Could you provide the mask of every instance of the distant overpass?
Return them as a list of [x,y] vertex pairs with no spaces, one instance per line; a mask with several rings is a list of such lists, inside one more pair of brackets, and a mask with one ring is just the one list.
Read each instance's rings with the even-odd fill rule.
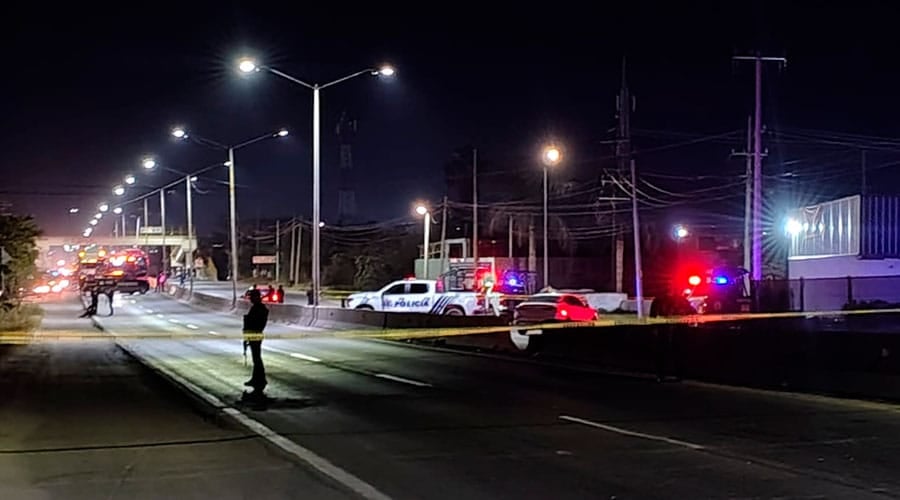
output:
[[94,244],[110,249],[119,249],[141,247],[160,247],[164,245],[169,252],[169,262],[174,263],[180,261],[183,254],[190,248],[197,249],[197,241],[195,236],[189,239],[186,235],[157,235],[128,236],[124,237],[100,236],[85,238],[78,236],[43,236],[37,239],[36,243],[39,253],[36,263],[40,269],[47,269],[54,265],[57,260],[62,259],[68,260],[67,256],[76,253],[75,246],[84,246]]

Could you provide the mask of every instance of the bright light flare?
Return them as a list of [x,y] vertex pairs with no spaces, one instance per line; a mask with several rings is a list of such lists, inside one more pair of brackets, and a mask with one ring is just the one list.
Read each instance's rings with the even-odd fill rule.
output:
[[693,275],[688,278],[688,283],[692,286],[696,286],[700,285],[701,281],[701,277],[697,275]]
[[40,285],[33,288],[33,292],[36,294],[46,294],[50,292],[52,288],[48,285]]
[[281,129],[275,134],[279,137],[285,137],[285,136],[289,135],[289,131],[286,129]]
[[388,65],[384,65],[377,70],[376,74],[380,75],[381,76],[390,77],[394,76],[395,72],[395,70],[392,66]]
[[683,239],[687,237],[689,235],[689,231],[688,230],[685,226],[681,225],[676,225],[678,226],[675,226],[673,231],[675,236],[679,239]]
[[785,226],[785,232],[791,236],[795,236],[799,234],[803,228],[803,225],[796,219],[791,218],[786,221]]
[[552,166],[556,165],[560,162],[562,158],[562,154],[559,148],[555,146],[549,146],[544,149],[542,156],[545,165]]
[[428,208],[423,205],[417,205],[415,209],[416,213],[423,216],[427,214],[428,212]]
[[241,58],[238,63],[238,69],[243,73],[251,73],[257,71],[258,67],[256,63],[253,59],[249,58]]
[[75,214],[79,212],[79,208],[73,207],[68,210],[68,212],[71,214]]
[[67,262],[63,259],[59,259],[56,263],[57,267],[61,267],[65,265],[66,263]]
[[91,219],[89,222],[90,225],[92,226],[96,226],[98,224],[98,220],[96,219]]
[[113,188],[113,194],[117,196],[123,196],[125,193],[125,189],[122,185],[118,185]]
[[132,175],[128,175],[124,178],[124,182],[128,185],[132,185],[136,183],[136,178]]
[[123,210],[121,207],[116,207],[113,209],[113,213],[117,215],[118,215],[122,214]]
[[103,203],[99,205],[98,208],[100,211],[101,212],[106,212],[109,210],[109,206],[107,203]]
[[188,135],[185,129],[180,127],[172,128],[171,135],[174,137],[178,139],[183,139],[188,137]]
[[[142,165],[144,169],[149,170],[154,169],[157,165],[155,159],[149,157],[142,159]],[[175,135],[174,132],[173,135]],[[176,137],[178,137],[177,134]]]

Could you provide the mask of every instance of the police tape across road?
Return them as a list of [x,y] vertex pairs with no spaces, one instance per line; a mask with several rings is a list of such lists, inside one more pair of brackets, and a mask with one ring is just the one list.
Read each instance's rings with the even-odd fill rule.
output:
[[[369,328],[352,328],[313,330],[298,330],[292,333],[268,333],[261,336],[267,340],[278,340],[320,338],[338,338],[408,340],[504,333],[523,333],[534,335],[554,330],[571,329],[630,327],[649,327],[663,325],[696,325],[723,322],[738,322],[767,319],[804,319],[891,314],[900,314],[900,308],[872,310],[800,312],[726,314],[714,315],[695,315],[638,319],[632,316],[620,316],[587,322],[554,322],[537,324],[472,327],[398,328],[380,330]],[[255,340],[257,336],[234,333],[218,332],[214,335],[187,330],[184,334],[162,333],[148,329],[147,331],[124,334],[114,334],[103,332],[64,331],[6,332],[0,333],[0,344],[25,344],[43,342],[90,340],[130,339],[176,341],[199,340]]]

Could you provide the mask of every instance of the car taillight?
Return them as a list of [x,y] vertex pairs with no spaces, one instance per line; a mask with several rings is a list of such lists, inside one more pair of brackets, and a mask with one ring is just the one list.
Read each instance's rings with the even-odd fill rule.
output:
[[557,319],[563,320],[567,320],[569,317],[569,311],[565,308],[559,308],[557,312]]
[[278,302],[279,298],[278,294],[276,293],[272,295],[272,301],[274,302]]

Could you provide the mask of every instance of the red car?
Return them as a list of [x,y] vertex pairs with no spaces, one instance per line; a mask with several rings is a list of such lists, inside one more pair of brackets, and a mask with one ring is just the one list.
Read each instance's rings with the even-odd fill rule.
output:
[[[260,294],[263,302],[274,303],[283,303],[283,297],[281,297],[277,289],[272,289],[270,294],[270,289],[267,287],[262,287],[256,289]],[[245,292],[244,297],[247,300],[249,300],[249,294],[253,289],[252,287]]]
[[572,321],[576,322],[597,320],[598,316],[597,312],[587,304],[584,298],[574,294],[560,293],[541,293],[533,296],[520,304],[515,308],[514,319],[514,324],[531,324],[555,321]]

